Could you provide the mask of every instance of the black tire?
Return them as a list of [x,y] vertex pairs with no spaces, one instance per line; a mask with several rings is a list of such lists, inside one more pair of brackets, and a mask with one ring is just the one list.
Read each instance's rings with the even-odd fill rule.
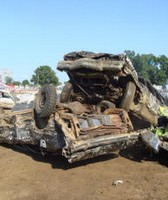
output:
[[126,86],[123,97],[122,98],[120,105],[120,108],[125,109],[123,110],[129,111],[129,110],[134,99],[136,89],[136,85],[132,82],[128,82],[126,85]]
[[35,111],[37,118],[45,118],[50,117],[51,114],[55,112],[56,106],[56,90],[54,86],[47,84],[40,89],[37,95],[35,102]]
[[97,106],[98,110],[98,113],[102,113],[106,110],[110,108],[115,108],[115,104],[109,101],[105,100],[101,101]]
[[38,128],[38,129],[42,129],[46,128],[47,124],[48,126],[49,117],[47,118],[39,118],[38,115],[37,117],[35,113],[35,123]]
[[69,82],[67,82],[63,88],[63,89],[60,96],[60,102],[62,103],[66,103],[71,102],[71,96],[73,89],[73,85]]

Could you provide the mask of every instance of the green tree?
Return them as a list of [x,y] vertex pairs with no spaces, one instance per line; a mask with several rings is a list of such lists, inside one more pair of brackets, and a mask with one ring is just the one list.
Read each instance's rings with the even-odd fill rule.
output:
[[130,59],[134,66],[134,62],[135,56],[136,55],[134,51],[126,50],[124,52]]
[[25,79],[25,80],[22,81],[22,84],[23,86],[30,85],[29,81]]
[[12,83],[13,85],[17,85],[17,86],[21,85],[21,82],[19,81],[13,81]]
[[141,77],[142,76],[146,79],[152,81],[150,82],[155,83],[155,77],[157,73],[158,69],[157,71],[157,66],[155,61],[156,59],[156,57],[152,54],[143,54],[138,56],[140,56],[139,60],[140,58],[140,67],[139,71],[140,69],[139,73]]
[[162,85],[166,83],[168,75],[168,59],[167,57],[163,55],[159,57],[157,57],[152,54],[135,54],[135,52],[133,51],[126,50],[125,52],[126,54],[131,60],[136,71],[137,71],[138,75],[148,80],[153,84]]
[[10,85],[8,84],[13,84],[13,80],[12,77],[6,76],[5,79],[5,84]]
[[35,85],[39,85],[50,84],[57,85],[59,82],[58,77],[57,79],[56,73],[52,70],[50,66],[41,66],[39,67],[35,70],[33,76],[32,74],[31,82],[35,83],[33,84]]
[[157,58],[159,68],[164,71],[167,77],[168,77],[168,58],[164,55],[162,55],[158,57],[158,60]]
[[140,54],[136,54],[134,51],[126,50],[124,51],[125,53],[130,59],[133,65],[139,76],[147,77],[147,73],[143,70],[144,66],[144,62]]

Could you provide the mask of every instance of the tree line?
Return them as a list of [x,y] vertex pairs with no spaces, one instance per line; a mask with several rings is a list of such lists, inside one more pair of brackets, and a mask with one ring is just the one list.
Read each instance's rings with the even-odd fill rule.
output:
[[152,54],[137,54],[133,51],[127,50],[125,52],[132,62],[134,67],[138,74],[140,76],[147,80],[148,80],[153,84],[159,85],[163,85],[167,84],[168,80],[168,57],[164,56],[166,55],[156,56]]
[[[157,56],[156,56],[152,54],[141,54],[137,53],[137,54],[133,51],[128,50],[124,50],[125,54],[129,57],[132,62],[134,67],[138,74],[140,76],[147,80],[148,80],[153,84],[159,85],[163,85],[167,84],[168,80],[168,59],[165,55]],[[23,85],[23,86],[28,85],[41,85],[39,86],[46,84],[46,83],[55,85],[59,85],[59,80],[55,72],[55,71],[52,70],[50,66],[41,66],[37,68],[36,68],[32,77],[30,81],[28,80],[23,80],[22,82],[16,81],[13,80],[12,77],[7,77],[5,78],[5,82],[6,84]]]
[[45,84],[52,84],[56,86],[57,85],[59,85],[59,80],[55,73],[50,66],[41,66],[37,68],[36,69],[34,72],[30,81],[26,79],[21,82],[13,80],[13,78],[8,76],[5,77],[5,84],[10,85],[20,85],[27,86],[25,85],[32,86],[41,86]]

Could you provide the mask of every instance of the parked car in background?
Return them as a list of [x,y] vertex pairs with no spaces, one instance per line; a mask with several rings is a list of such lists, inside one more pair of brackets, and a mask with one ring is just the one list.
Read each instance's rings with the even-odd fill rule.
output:
[[15,98],[9,91],[5,90],[0,90],[0,108],[7,109],[12,109],[15,105],[16,103]]

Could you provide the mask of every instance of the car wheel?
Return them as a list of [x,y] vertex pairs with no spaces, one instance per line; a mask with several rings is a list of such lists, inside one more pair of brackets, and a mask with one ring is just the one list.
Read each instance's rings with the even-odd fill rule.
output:
[[49,117],[43,118],[39,118],[38,115],[35,114],[35,123],[38,129],[42,129],[46,128],[47,124],[48,126]]
[[55,111],[56,107],[56,90],[54,86],[47,84],[43,86],[39,91],[36,98],[35,103],[35,112],[37,117],[40,118],[45,118],[50,117],[51,114]]
[[60,96],[60,102],[63,103],[67,103],[71,101],[71,96],[73,89],[73,85],[69,82],[67,82],[63,88],[63,89]]
[[128,82],[126,85],[126,86],[123,97],[122,98],[120,105],[120,108],[125,109],[123,110],[129,111],[130,108],[132,103],[133,103],[135,93],[136,89],[136,87],[134,83],[132,82]]

